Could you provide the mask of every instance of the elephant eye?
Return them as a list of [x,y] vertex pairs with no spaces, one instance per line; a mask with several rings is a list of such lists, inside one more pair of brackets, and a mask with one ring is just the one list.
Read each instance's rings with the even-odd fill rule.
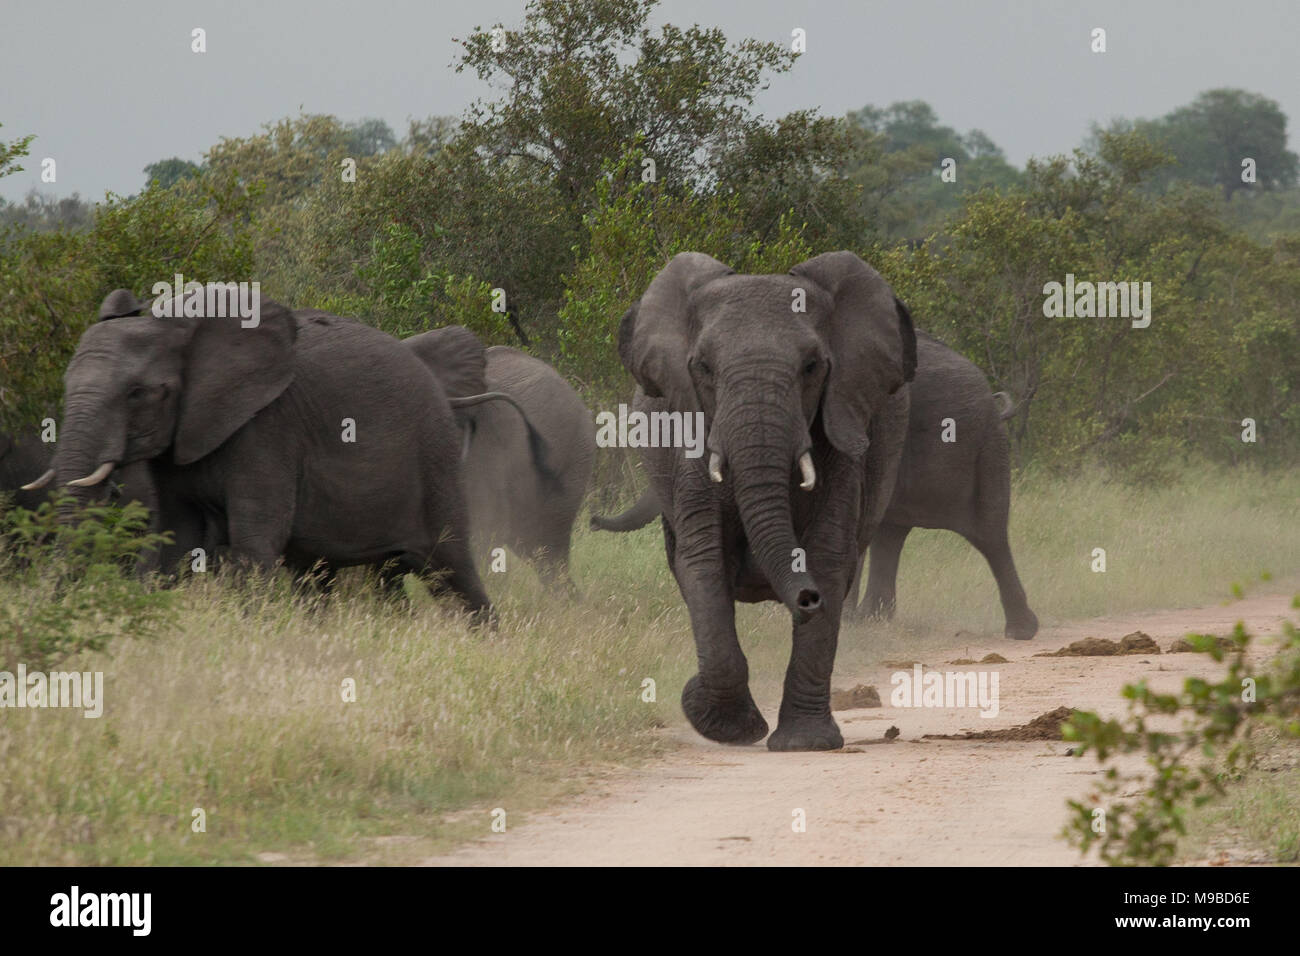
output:
[[696,366],[703,375],[710,376],[714,373],[709,363],[702,359],[696,359]]
[[130,389],[127,397],[131,400],[138,400],[144,397],[146,390],[145,386],[137,385]]
[[804,375],[811,375],[817,370],[819,363],[818,359],[814,358],[808,360],[804,366],[803,371]]

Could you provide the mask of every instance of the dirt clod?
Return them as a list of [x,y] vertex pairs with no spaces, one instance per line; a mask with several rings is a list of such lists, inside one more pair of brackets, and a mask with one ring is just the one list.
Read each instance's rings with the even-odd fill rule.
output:
[[1009,663],[1008,659],[996,653],[990,653],[978,661],[968,658],[961,658],[947,662],[953,665],[971,665],[979,663]]
[[839,711],[863,708],[877,708],[882,706],[882,702],[878,692],[874,686],[859,684],[849,690],[832,690],[831,697],[831,710]]
[[884,732],[884,739],[888,740],[892,740],[896,738],[900,735],[899,729],[895,726],[891,726]]
[[925,734],[923,739],[1013,741],[1044,740],[1061,740],[1061,724],[1069,718],[1072,712],[1071,708],[1063,706],[1035,718],[1025,725],[1006,729],[985,731],[954,735]]
[[1121,655],[1152,654],[1162,653],[1153,638],[1141,631],[1136,631],[1124,636],[1119,642],[1101,638],[1084,638],[1054,652],[1042,652],[1033,656],[1042,657],[1116,656]]

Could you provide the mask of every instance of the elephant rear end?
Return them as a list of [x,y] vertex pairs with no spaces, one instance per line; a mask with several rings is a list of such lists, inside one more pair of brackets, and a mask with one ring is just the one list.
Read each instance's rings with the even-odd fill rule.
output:
[[526,555],[542,554],[542,571],[564,570],[569,556],[571,529],[589,483],[594,460],[595,446],[593,419],[575,390],[549,364],[510,347],[497,346],[486,349],[486,386],[489,391],[503,392],[516,400],[546,444],[546,462],[537,463],[520,412],[504,403],[485,407],[476,418],[475,431],[466,462],[471,512],[476,533],[489,546],[504,544]]

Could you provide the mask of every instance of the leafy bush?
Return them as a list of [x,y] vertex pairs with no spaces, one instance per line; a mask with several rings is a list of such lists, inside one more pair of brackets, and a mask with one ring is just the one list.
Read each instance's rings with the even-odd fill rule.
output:
[[[1130,714],[1125,720],[1103,720],[1094,712],[1076,711],[1063,728],[1064,739],[1078,741],[1077,758],[1092,750],[1106,770],[1104,783],[1090,801],[1069,801],[1074,816],[1066,830],[1067,838],[1084,853],[1097,844],[1102,859],[1111,864],[1167,864],[1174,858],[1178,837],[1186,833],[1185,817],[1189,805],[1201,806],[1224,792],[1224,782],[1248,767],[1255,757],[1253,733],[1267,727],[1292,737],[1300,737],[1300,631],[1288,622],[1284,624],[1286,644],[1267,672],[1257,673],[1244,659],[1252,639],[1239,622],[1228,645],[1211,635],[1188,635],[1188,643],[1217,662],[1229,661],[1228,673],[1217,682],[1187,677],[1179,694],[1157,694],[1144,681],[1124,687],[1123,694],[1130,702]],[[1136,803],[1108,800],[1135,780],[1107,763],[1117,754],[1143,753],[1154,774]],[[1186,717],[1182,731],[1162,731],[1152,725],[1178,716]],[[1094,830],[1094,811],[1103,808],[1105,825]],[[1194,767],[1188,762],[1199,751],[1203,759]]]
[[111,196],[96,208],[94,225],[88,231],[35,233],[12,229],[0,235],[0,429],[16,430],[56,411],[62,397],[62,375],[84,329],[94,322],[102,297],[115,288],[127,288],[147,297],[153,285],[182,273],[187,281],[245,281],[255,279],[253,253],[257,188],[245,190],[230,177],[213,174],[180,183],[169,189],[151,188],[132,198]]
[[10,670],[19,660],[34,670],[47,670],[66,658],[86,650],[104,650],[114,638],[155,636],[171,621],[172,594],[153,589],[134,572],[144,552],[170,540],[170,535],[149,533],[149,512],[136,501],[124,507],[92,506],[70,518],[71,497],[42,504],[36,512],[16,508],[0,518],[0,545],[7,544],[8,550],[0,553],[0,577],[6,578],[10,600],[0,606],[0,669]]

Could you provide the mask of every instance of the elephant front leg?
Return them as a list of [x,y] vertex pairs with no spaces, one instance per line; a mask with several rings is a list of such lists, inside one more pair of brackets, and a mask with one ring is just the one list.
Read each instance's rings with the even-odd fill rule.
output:
[[[697,651],[699,670],[685,685],[681,699],[683,710],[694,729],[704,737],[722,743],[741,745],[756,743],[767,735],[769,727],[753,700],[748,687],[748,666],[736,635],[733,594],[720,558],[689,562],[679,553],[671,563],[689,613]],[[671,550],[672,540],[670,531],[666,538]]]
[[831,713],[830,704],[831,680],[838,639],[840,620],[846,589],[843,581],[835,581],[831,587],[822,586],[823,612],[807,622],[793,626],[792,651],[787,671],[777,728],[768,740],[768,748],[775,751],[833,750],[843,746],[843,737]]
[[254,569],[263,573],[270,572],[280,564],[291,535],[295,506],[292,495],[256,488],[232,494],[227,500],[227,520],[229,539],[229,558],[232,565],[243,570]]

